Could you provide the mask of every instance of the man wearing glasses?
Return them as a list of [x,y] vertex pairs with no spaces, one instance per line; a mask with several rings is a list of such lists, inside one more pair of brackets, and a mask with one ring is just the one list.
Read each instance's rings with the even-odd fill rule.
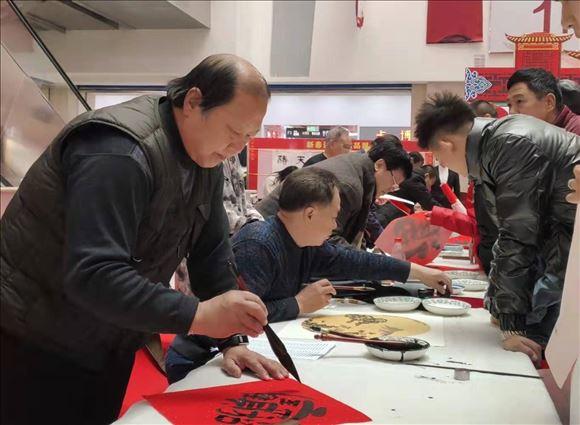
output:
[[[362,239],[371,205],[376,198],[396,189],[397,183],[402,181],[411,173],[412,167],[408,154],[400,147],[391,143],[382,143],[375,146],[367,153],[353,153],[337,156],[316,164],[312,167],[318,167],[332,172],[338,179],[341,204],[340,212],[337,219],[337,228],[333,231],[330,241],[341,244],[349,244],[359,248]],[[266,218],[277,214],[280,189],[277,189],[261,201],[257,206],[258,211]]]

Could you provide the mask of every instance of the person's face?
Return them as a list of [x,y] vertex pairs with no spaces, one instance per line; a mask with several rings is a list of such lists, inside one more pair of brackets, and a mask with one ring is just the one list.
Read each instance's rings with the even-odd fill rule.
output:
[[580,2],[576,0],[561,0],[562,8],[562,14],[561,21],[563,32],[567,33],[569,28],[571,28],[577,38],[580,38]]
[[329,153],[331,156],[335,156],[351,152],[352,146],[352,138],[348,135],[344,135],[339,138],[333,141],[330,146]]
[[303,224],[301,234],[302,243],[301,246],[320,246],[331,236],[332,232],[337,226],[337,218],[340,211],[340,197],[339,190],[335,188],[332,202],[328,205],[323,206],[319,205],[310,206],[304,209],[303,214]]
[[202,93],[196,88],[192,88],[186,96],[182,110],[182,120],[178,125],[180,134],[185,148],[191,159],[204,169],[214,167],[226,159],[242,151],[251,138],[255,136],[261,128],[261,124],[267,108],[267,100],[260,97],[251,95],[239,90],[236,91],[233,99],[225,105],[219,106],[203,112],[200,106],[202,99]]
[[377,198],[390,192],[393,192],[399,189],[399,184],[406,178],[402,169],[388,170],[388,169],[384,160],[380,159],[375,162],[376,196]]
[[551,122],[556,112],[556,107],[555,96],[551,93],[539,99],[534,92],[529,89],[526,83],[521,82],[513,85],[508,92],[508,105],[510,114],[522,114],[532,116],[547,122]]
[[466,150],[467,138],[472,125],[466,125],[464,128],[460,129],[455,133],[449,133],[438,135],[434,145],[430,147],[430,149],[442,165],[456,172],[465,177],[468,177],[468,170],[466,156]]

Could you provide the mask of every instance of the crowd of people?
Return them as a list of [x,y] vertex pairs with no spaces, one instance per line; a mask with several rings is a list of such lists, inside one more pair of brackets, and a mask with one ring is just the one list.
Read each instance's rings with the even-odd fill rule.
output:
[[[405,211],[377,200],[387,192],[413,202],[428,215],[432,223],[475,238],[477,256],[490,281],[485,305],[502,334],[504,349],[523,352],[538,363],[558,315],[575,214],[580,173],[580,118],[565,103],[560,82],[544,69],[517,70],[508,83],[510,116],[497,119],[495,106],[483,101],[471,105],[451,93],[438,93],[425,102],[415,118],[418,148],[434,153],[439,165],[426,164],[420,151],[407,153],[398,138],[387,134],[376,138],[368,152],[351,152],[352,141],[346,129],[331,129],[324,152],[309,159],[303,167],[278,173],[270,192],[255,208],[246,199],[244,182],[236,156],[259,131],[271,96],[265,80],[249,62],[232,55],[212,55],[186,75],[169,83],[166,97],[146,95],[126,103],[82,114],[66,126],[27,174],[2,219],[1,274],[2,423],[109,423],[117,417],[136,351],[152,332],[178,334],[167,355],[167,377],[174,382],[221,351],[226,372],[237,377],[247,368],[263,379],[283,379],[289,373],[279,364],[247,349],[244,337],[261,335],[265,323],[289,319],[324,308],[336,291],[327,279],[348,278],[405,281],[415,279],[443,294],[450,291],[451,279],[443,272],[367,251],[383,228]],[[172,275],[180,266],[189,274],[183,291],[168,286]],[[240,291],[228,264],[233,260],[251,291]],[[565,83],[571,106],[578,104],[578,86]],[[459,175],[469,179],[466,195],[461,192]],[[463,198],[464,209],[450,208]]]

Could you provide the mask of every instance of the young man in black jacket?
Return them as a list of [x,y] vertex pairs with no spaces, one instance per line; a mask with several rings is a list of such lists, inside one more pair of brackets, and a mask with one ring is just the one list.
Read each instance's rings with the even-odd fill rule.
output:
[[[420,146],[431,150],[451,168],[475,181],[481,188],[481,198],[476,198],[475,202],[485,202],[485,208],[492,210],[498,224],[498,238],[493,248],[488,307],[492,315],[499,320],[504,339],[504,349],[527,353],[534,362],[541,361],[541,348],[546,344],[558,316],[563,281],[573,228],[575,207],[565,201],[565,197],[570,191],[568,184],[574,165],[580,162],[580,137],[532,117],[517,115],[495,120],[475,119],[473,112],[462,99],[449,93],[436,95],[423,105],[416,118],[416,134]],[[538,264],[538,257],[545,264]]]

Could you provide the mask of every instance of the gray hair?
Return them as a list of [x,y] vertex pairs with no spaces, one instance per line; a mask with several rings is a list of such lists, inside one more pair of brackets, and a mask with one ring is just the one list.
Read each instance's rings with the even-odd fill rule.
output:
[[335,127],[328,131],[328,132],[325,139],[327,143],[330,143],[344,136],[349,136],[349,132],[346,128],[342,127],[338,126],[340,127]]

